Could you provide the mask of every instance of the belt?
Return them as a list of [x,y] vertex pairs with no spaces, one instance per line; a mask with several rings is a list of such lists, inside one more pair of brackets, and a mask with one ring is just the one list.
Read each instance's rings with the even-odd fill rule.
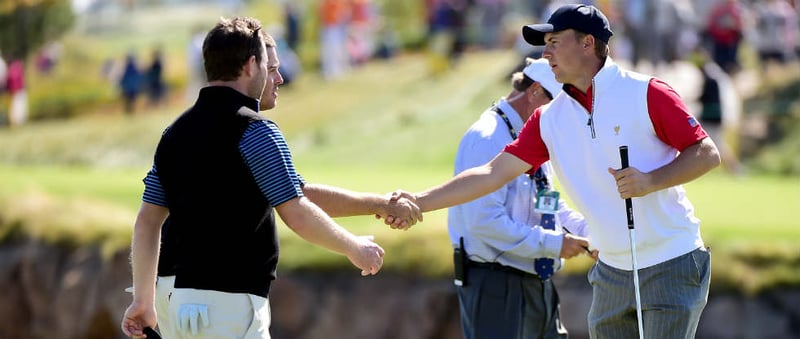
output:
[[468,260],[467,267],[474,267],[492,270],[497,271],[501,271],[524,277],[528,277],[535,278],[541,280],[541,279],[537,274],[524,271],[508,266],[503,265],[495,262],[479,262]]

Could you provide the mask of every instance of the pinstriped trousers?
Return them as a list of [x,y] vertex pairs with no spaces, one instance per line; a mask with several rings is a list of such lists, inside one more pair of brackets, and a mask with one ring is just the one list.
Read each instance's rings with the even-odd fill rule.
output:
[[[707,302],[710,280],[710,255],[706,248],[699,248],[688,253],[659,264],[639,270],[639,277],[645,339],[660,338],[670,339],[694,337],[701,314]],[[617,269],[598,261],[589,272],[588,278],[593,290],[593,300],[588,316],[590,337],[596,339],[615,339],[638,338],[638,329],[633,276],[631,271]]]

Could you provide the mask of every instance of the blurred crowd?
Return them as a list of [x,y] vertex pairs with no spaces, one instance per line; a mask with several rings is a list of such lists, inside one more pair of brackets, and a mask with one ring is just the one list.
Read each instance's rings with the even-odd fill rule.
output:
[[[730,76],[742,69],[742,51],[747,48],[757,56],[758,68],[769,64],[793,62],[800,57],[800,0],[596,0],[592,1],[532,0],[420,0],[423,10],[419,21],[425,26],[422,44],[428,56],[429,72],[434,75],[451,70],[465,51],[479,49],[514,49],[521,57],[538,57],[542,50],[522,42],[520,27],[527,23],[545,21],[556,8],[567,3],[581,3],[595,5],[608,15],[614,34],[611,49],[615,60],[630,62],[636,70],[641,64],[656,68],[681,60],[693,61],[698,65],[713,62]],[[370,60],[393,58],[402,48],[395,28],[382,8],[392,4],[385,1],[367,0],[323,0],[307,3],[285,0],[276,0],[283,19],[266,28],[277,39],[285,85],[291,85],[306,66],[318,70],[323,80],[334,81]],[[109,60],[103,67],[103,76],[116,83],[126,113],[134,113],[139,97],[146,96],[148,105],[159,105],[167,95],[162,50],[155,46],[147,64],[140,63],[133,51],[117,60]],[[0,109],[8,125],[20,125],[28,119],[23,60],[0,53],[0,95],[8,95],[10,107]],[[197,88],[205,83],[201,49],[205,27],[192,27],[188,43],[186,63],[175,67],[187,67],[186,100],[193,101]],[[37,71],[46,74],[56,67],[62,48],[57,42],[43,45],[32,61]],[[317,28],[319,32],[303,32],[304,28]],[[316,41],[303,41],[303,37],[315,37]],[[312,26],[307,20],[318,20]],[[227,6],[239,10],[242,6]]]
[[[541,51],[523,42],[519,30],[522,24],[545,21],[556,8],[566,3],[579,3],[595,5],[608,15],[615,33],[612,50],[616,59],[630,61],[635,67],[644,62],[654,67],[690,58],[699,52],[706,53],[730,75],[741,68],[740,53],[742,44],[755,50],[760,66],[771,62],[784,63],[796,60],[800,54],[799,7],[800,0],[598,0],[574,1],[552,0],[420,0],[423,6],[424,42],[432,75],[444,72],[454,66],[465,51],[476,49],[514,48],[523,56],[537,56]],[[290,62],[281,72],[291,80],[301,71],[296,52],[305,44],[300,39],[304,36],[317,36],[315,41],[319,71],[324,79],[333,80],[373,58],[392,58],[400,48],[395,28],[390,25],[382,8],[387,3],[370,0],[320,0],[315,7],[305,7],[291,1],[282,1],[284,22],[270,31],[281,40],[279,44]],[[319,20],[315,26],[320,28],[316,35],[301,33],[303,19],[309,17]]]
[[123,60],[107,60],[103,66],[102,75],[108,80],[116,83],[123,102],[123,112],[128,115],[135,113],[139,96],[145,96],[147,107],[155,107],[162,104],[167,93],[167,88],[164,78],[164,66],[163,53],[160,46],[155,46],[150,53],[150,57],[146,64],[140,63],[135,51],[130,51],[125,55]]
[[[630,61],[635,67],[643,62],[655,66],[672,63],[677,60],[687,60],[699,51],[707,52],[713,61],[730,74],[741,69],[741,51],[744,44],[755,51],[760,65],[765,66],[771,62],[784,63],[796,60],[800,54],[800,32],[799,26],[800,1],[796,0],[622,0],[566,1],[533,1],[531,16],[544,23],[555,8],[566,3],[581,3],[595,5],[608,15],[615,35],[611,42],[614,59]],[[538,52],[520,42],[517,48],[522,54],[534,54]]]
[[[318,35],[319,43],[319,56],[320,72],[324,79],[329,80],[335,79],[341,76],[351,69],[360,66],[374,57],[390,58],[397,47],[396,40],[385,23],[380,9],[373,0],[320,0],[317,10],[320,30]],[[296,49],[299,45],[299,26],[291,23],[301,20],[298,8],[290,2],[286,2],[286,12],[287,45],[291,49]]]

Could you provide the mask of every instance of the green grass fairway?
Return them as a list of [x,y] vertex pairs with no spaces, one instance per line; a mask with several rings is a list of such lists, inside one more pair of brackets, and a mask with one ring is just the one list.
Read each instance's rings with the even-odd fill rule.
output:
[[[690,198],[703,222],[701,230],[708,246],[713,247],[715,270],[715,287],[753,292],[771,285],[800,283],[797,273],[800,250],[797,245],[800,234],[797,221],[800,216],[800,183],[797,179],[754,176],[734,178],[718,170],[686,186]],[[49,239],[68,239],[72,242],[101,240],[116,249],[127,246],[142,187],[141,178],[146,170],[105,170],[69,167],[1,165],[0,170],[0,206],[11,214],[32,223],[29,233]],[[433,276],[450,275],[450,246],[446,226],[446,212],[442,210],[425,214],[425,221],[406,232],[392,230],[370,216],[339,218],[339,223],[358,234],[373,235],[387,251],[385,270],[409,270]],[[352,167],[299,167],[300,171],[308,180],[362,191],[389,192],[400,187],[414,192],[439,183],[450,177],[450,169],[443,166],[429,168],[374,165],[368,168]],[[341,268],[349,265],[344,258],[330,254],[303,241],[285,227],[281,227],[282,255],[281,266],[285,269],[317,267]],[[567,272],[584,272],[591,263],[587,258],[568,261]],[[8,224],[3,224],[0,235],[9,234]],[[770,192],[766,198],[752,192]]]
[[720,169],[686,186],[687,194],[695,206],[697,216],[703,221],[701,230],[707,241],[713,246],[715,242],[726,243],[730,242],[747,244],[760,242],[791,243],[798,244],[800,237],[800,179],[791,177],[749,176],[738,178],[723,174]]

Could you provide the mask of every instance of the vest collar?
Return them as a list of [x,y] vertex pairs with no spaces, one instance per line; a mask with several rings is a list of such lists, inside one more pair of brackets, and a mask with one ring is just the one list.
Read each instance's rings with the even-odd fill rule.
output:
[[618,65],[614,63],[611,57],[607,57],[603,66],[593,78],[593,83],[594,87],[602,87],[610,82],[617,77],[620,71]]
[[[619,74],[620,70],[617,64],[613,62],[610,56],[605,59],[604,64],[598,72],[593,76],[592,84],[586,94],[592,96],[591,93],[596,91],[598,87],[603,87],[607,84],[611,83]],[[580,90],[569,84],[564,84],[564,92],[565,92],[575,99],[581,102],[583,101],[578,98],[571,94],[573,90],[578,91]],[[589,98],[584,100],[590,100]]]
[[228,86],[208,86],[201,89],[197,101],[196,106],[201,107],[212,107],[226,111],[231,111],[236,112],[243,106],[251,109],[257,112],[259,111],[259,101],[247,96],[240,92]]

